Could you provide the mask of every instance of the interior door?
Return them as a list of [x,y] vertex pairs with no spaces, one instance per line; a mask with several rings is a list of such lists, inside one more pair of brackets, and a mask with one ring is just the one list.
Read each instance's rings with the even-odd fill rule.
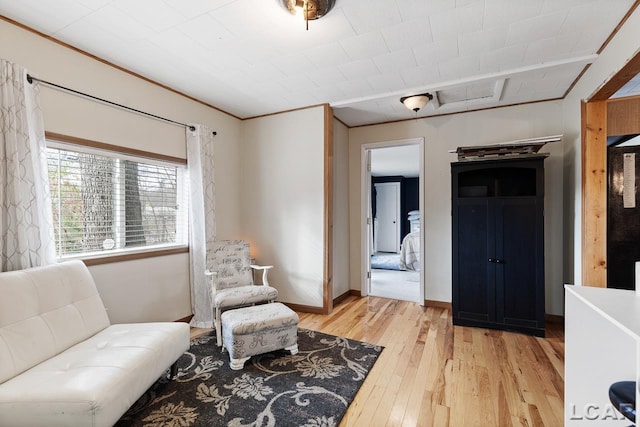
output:
[[638,194],[640,183],[640,146],[622,146],[618,147],[609,147],[607,151],[608,173],[607,210],[607,287],[622,289],[635,289],[635,263],[640,260],[640,198]]
[[375,183],[376,195],[376,220],[377,228],[375,237],[377,240],[377,251],[384,252],[391,252],[400,253],[400,182],[390,182],[388,183]]

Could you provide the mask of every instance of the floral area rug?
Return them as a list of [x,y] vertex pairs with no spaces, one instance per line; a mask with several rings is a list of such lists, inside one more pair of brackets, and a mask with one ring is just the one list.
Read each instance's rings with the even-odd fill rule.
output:
[[312,427],[337,426],[382,350],[382,347],[299,328],[298,335],[299,354],[293,355],[284,350],[251,357],[242,370],[236,371],[230,370],[228,353],[220,350],[215,344],[215,333],[192,340],[190,349],[178,361],[179,369],[177,378],[171,381],[162,377],[142,396],[118,422],[115,426],[177,426],[221,426],[236,427],[299,426]]

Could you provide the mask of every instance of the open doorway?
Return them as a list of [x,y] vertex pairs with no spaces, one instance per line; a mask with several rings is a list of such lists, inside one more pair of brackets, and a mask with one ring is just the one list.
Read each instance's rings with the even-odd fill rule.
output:
[[364,206],[362,219],[366,229],[365,243],[364,284],[363,294],[387,298],[410,301],[424,305],[424,272],[421,250],[424,246],[422,208],[423,192],[422,167],[423,139],[408,140],[373,144],[364,146],[364,162],[367,167],[363,168],[364,177],[363,182]]
[[636,288],[635,277],[635,263],[640,260],[640,198],[637,191],[640,184],[640,177],[637,172],[640,168],[640,136],[636,134],[628,135],[611,136],[607,138],[607,273],[607,287],[612,288],[632,290]]

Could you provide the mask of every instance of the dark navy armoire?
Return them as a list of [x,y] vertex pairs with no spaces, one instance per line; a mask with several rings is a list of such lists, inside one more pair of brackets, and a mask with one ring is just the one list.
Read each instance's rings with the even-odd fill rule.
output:
[[544,154],[488,159],[468,160],[452,163],[452,284],[452,315],[454,324],[508,330],[543,336],[545,331],[544,210]]

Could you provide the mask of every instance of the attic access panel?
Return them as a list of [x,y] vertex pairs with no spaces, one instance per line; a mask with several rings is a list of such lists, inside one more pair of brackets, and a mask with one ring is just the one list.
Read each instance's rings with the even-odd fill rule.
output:
[[461,111],[486,107],[496,105],[500,102],[507,78],[490,79],[444,88],[434,91],[434,98],[430,103],[438,113],[443,113],[455,111]]
[[439,105],[443,106],[448,104],[491,99],[495,98],[496,86],[496,81],[484,81],[463,86],[455,87],[436,91],[436,94]]

